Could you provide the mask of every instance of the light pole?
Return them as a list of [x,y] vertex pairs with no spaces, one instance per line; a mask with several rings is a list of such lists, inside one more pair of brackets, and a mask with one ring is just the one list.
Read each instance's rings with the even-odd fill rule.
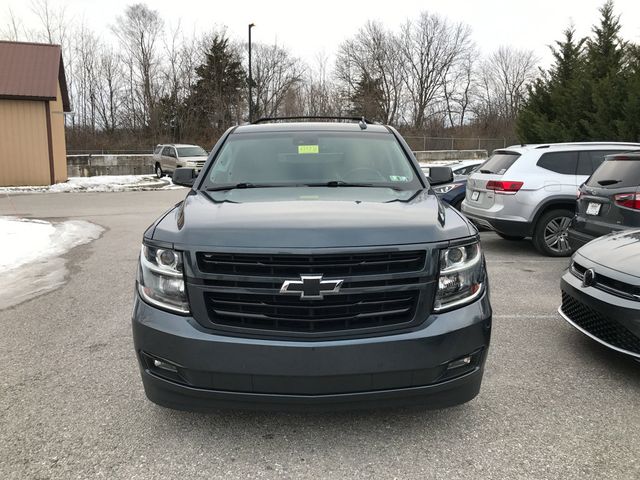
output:
[[248,26],[248,82],[249,90],[248,88],[249,96],[248,102],[249,104],[249,122],[252,122],[253,111],[252,94],[252,48],[251,31],[255,24],[251,22]]

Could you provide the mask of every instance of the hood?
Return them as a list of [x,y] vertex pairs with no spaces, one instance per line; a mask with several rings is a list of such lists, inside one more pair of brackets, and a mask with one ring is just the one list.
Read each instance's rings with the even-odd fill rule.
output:
[[180,157],[181,162],[182,161],[191,162],[204,162],[207,160],[207,156],[188,156],[186,157]]
[[604,236],[590,242],[578,250],[577,254],[606,267],[634,276],[640,277],[640,230],[630,230],[623,232]]
[[312,190],[295,188],[272,189],[244,189],[227,192],[193,192],[157,223],[152,237],[157,240],[191,247],[292,248],[320,248],[410,244],[443,241],[467,237],[475,233],[475,229],[456,211],[441,204],[433,193],[395,192],[389,189],[345,188],[316,188]]

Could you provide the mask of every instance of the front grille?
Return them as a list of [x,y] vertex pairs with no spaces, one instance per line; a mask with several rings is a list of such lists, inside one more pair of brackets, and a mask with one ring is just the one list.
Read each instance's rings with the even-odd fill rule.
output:
[[410,291],[382,292],[330,295],[321,300],[304,300],[294,297],[283,295],[244,293],[205,292],[205,301],[210,320],[215,324],[225,326],[274,331],[285,331],[303,333],[318,333],[344,330],[394,326],[411,322],[415,314],[420,291]]
[[204,273],[211,274],[275,277],[297,277],[301,274],[322,273],[325,277],[334,276],[342,277],[349,276],[394,274],[416,272],[424,269],[425,259],[425,251],[398,251],[388,252],[352,254],[288,255],[233,254],[198,252],[196,256],[199,270]]
[[597,338],[610,345],[627,351],[640,354],[640,339],[625,327],[600,313],[581,303],[564,291],[562,293],[562,312],[573,322],[581,328]]
[[[614,295],[624,298],[632,300],[640,301],[640,286],[630,284],[605,276],[600,273],[596,272],[594,279],[593,287]],[[574,261],[571,265],[571,271],[576,277],[582,280],[587,269],[582,265]]]

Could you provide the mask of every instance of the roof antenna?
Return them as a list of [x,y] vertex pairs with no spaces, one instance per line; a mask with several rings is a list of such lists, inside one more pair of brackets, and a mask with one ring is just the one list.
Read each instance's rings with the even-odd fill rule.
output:
[[359,120],[359,125],[362,131],[363,130],[367,129],[367,122],[364,116],[362,116],[360,122]]

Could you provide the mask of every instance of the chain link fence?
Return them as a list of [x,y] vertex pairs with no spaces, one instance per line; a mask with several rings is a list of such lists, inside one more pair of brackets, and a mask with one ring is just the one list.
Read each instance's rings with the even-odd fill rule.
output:
[[448,150],[486,150],[490,155],[493,150],[503,148],[512,143],[506,138],[456,137],[440,137],[418,136],[403,136],[413,151]]

